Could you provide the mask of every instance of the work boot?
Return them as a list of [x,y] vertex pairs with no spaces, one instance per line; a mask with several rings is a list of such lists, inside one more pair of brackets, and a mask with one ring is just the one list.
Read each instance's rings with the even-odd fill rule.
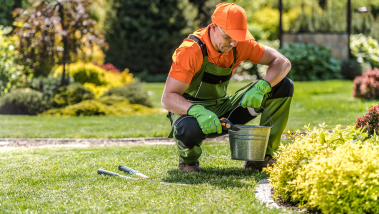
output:
[[268,164],[271,168],[275,162],[276,164],[276,160],[273,159],[271,155],[266,155],[264,161],[245,161],[244,165],[244,168],[258,169],[260,171],[264,168],[268,167],[267,166]]
[[183,170],[181,171],[190,172],[201,172],[201,168],[199,166],[199,162],[195,163],[197,164],[192,165],[188,165],[183,162],[182,161],[179,157],[179,166],[178,164],[179,169]]

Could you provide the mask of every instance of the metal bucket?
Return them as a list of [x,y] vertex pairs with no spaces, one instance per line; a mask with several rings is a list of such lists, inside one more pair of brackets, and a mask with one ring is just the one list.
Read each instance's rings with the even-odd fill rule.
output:
[[261,161],[264,161],[267,146],[270,133],[272,126],[263,126],[241,125],[235,125],[242,130],[236,131],[229,130],[229,138],[231,153],[231,158],[234,160]]

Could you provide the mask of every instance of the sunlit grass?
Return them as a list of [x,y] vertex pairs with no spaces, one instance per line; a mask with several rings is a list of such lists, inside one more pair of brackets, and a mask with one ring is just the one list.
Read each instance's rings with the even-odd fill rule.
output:
[[[235,161],[230,159],[229,147],[228,143],[205,143],[202,147],[204,151],[199,163],[204,171],[200,174],[193,174],[182,172],[177,168],[178,160],[174,145],[124,146],[76,148],[45,148],[0,150],[0,213],[103,213],[107,212],[124,213],[264,213],[284,213],[284,211],[270,209],[259,203],[255,197],[254,188],[258,181],[268,176],[255,170],[246,170],[242,168],[242,161]],[[99,168],[120,173],[117,169],[118,165],[126,165],[147,175],[156,180],[126,180],[118,177],[100,176],[95,172]],[[169,185],[158,183],[160,181],[185,185]],[[127,175],[137,178],[137,176]]]

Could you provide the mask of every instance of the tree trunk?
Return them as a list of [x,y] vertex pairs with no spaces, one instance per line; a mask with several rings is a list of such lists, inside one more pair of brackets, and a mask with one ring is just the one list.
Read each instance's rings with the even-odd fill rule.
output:
[[69,49],[68,45],[69,45],[68,37],[69,35],[67,31],[67,26],[65,25],[64,12],[63,4],[59,3],[59,12],[61,20],[62,30],[67,33],[63,36],[63,61],[62,59],[63,69],[61,79],[61,86],[63,86],[67,85],[68,82],[65,77],[66,75],[66,61]]

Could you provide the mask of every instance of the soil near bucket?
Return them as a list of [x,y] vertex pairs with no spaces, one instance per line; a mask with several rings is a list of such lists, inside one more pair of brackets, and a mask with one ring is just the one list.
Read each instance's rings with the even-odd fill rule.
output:
[[261,161],[264,160],[271,128],[271,126],[263,126],[241,125],[235,125],[241,130],[235,131],[229,130],[229,138],[231,154],[231,158],[234,160]]

